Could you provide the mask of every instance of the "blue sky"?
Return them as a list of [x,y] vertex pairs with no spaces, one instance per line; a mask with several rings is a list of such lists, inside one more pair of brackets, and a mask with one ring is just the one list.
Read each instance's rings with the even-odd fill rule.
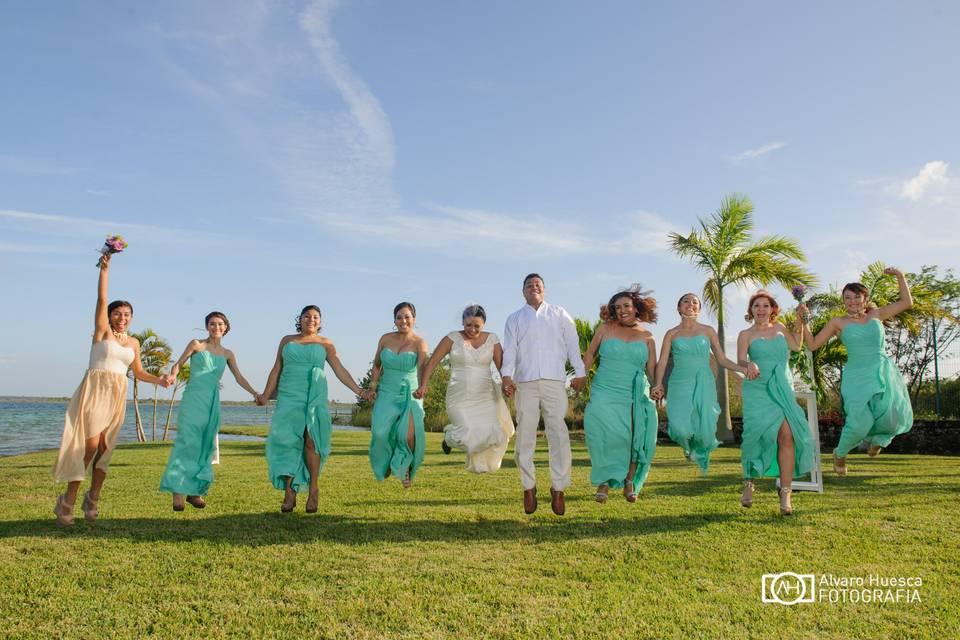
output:
[[[125,234],[132,247],[116,259],[110,295],[135,303],[134,329],[152,328],[179,349],[200,332],[203,316],[214,308],[228,313],[234,328],[226,340],[253,386],[262,387],[280,339],[303,304],[319,304],[328,334],[354,376],[363,375],[398,300],[416,302],[420,331],[433,343],[458,326],[459,310],[470,301],[486,305],[492,330],[500,333],[506,315],[522,304],[521,279],[530,270],[546,276],[547,298],[586,318],[618,288],[639,281],[663,302],[657,335],[674,324],[673,303],[684,291],[699,290],[705,277],[666,251],[665,233],[688,230],[733,191],[753,199],[758,232],[796,236],[823,283],[845,282],[876,258],[912,271],[924,264],[957,266],[960,140],[957,124],[960,6],[950,2],[740,3],[346,1],[336,2],[5,3],[0,10],[0,276],[5,302],[0,320],[0,395],[70,395],[84,373],[97,282],[94,251],[108,232]],[[232,380],[225,380],[224,398],[245,398]],[[730,306],[738,312],[749,292],[734,292]],[[350,393],[333,381],[331,397],[347,400]]]

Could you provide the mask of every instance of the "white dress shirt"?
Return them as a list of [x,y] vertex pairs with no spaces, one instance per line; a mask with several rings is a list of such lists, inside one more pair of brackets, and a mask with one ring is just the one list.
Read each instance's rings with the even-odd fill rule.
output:
[[563,308],[543,301],[537,310],[528,304],[508,317],[504,332],[501,374],[518,382],[527,382],[544,379],[566,381],[565,363],[569,360],[574,368],[576,378],[585,376],[585,369],[579,349],[579,340],[573,320]]

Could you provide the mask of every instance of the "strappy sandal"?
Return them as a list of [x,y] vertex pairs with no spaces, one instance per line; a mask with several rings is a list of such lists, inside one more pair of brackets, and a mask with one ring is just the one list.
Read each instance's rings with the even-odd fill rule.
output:
[[402,485],[405,489],[410,487],[412,483],[412,481],[410,475],[410,471],[408,467],[404,478],[402,481]]
[[596,502],[603,504],[607,501],[609,488],[607,484],[603,484],[598,486],[597,491],[595,497]]
[[624,485],[623,494],[627,502],[632,503],[636,502],[637,498],[637,492],[634,487],[633,480],[625,480]]
[[792,490],[791,488],[781,488],[778,491],[780,499],[780,515],[783,516],[792,515],[793,511],[791,502]]
[[834,452],[833,457],[833,468],[835,472],[838,476],[844,477],[847,475],[847,471],[846,462],[845,458],[840,458]]
[[869,457],[874,458],[878,456],[882,452],[882,447],[878,445],[871,445],[867,452]]
[[74,523],[74,517],[72,513],[74,505],[69,505],[66,503],[64,498],[65,494],[60,494],[53,510],[58,524],[65,526],[72,526]]
[[750,480],[745,480],[740,502],[743,507],[748,508],[752,507],[753,499],[754,483]]
[[85,492],[81,507],[82,511],[83,511],[85,520],[92,522],[96,520],[99,514],[98,506],[98,502],[91,499],[89,491]]
[[286,495],[281,505],[280,509],[282,513],[289,513],[293,511],[296,505],[296,500],[297,496],[296,492],[292,491]]
[[202,509],[206,507],[206,503],[204,499],[200,496],[188,496],[185,500],[189,503],[195,508]]
[[309,514],[317,513],[318,509],[318,504],[319,498],[318,493],[311,493],[306,503],[305,508],[305,512]]

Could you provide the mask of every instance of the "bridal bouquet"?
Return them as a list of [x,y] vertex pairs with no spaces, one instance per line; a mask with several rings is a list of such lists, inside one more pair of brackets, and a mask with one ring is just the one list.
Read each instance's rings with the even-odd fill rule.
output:
[[119,235],[107,236],[103,246],[100,248],[99,252],[101,256],[96,265],[99,269],[102,265],[103,257],[109,255],[121,252],[128,247],[128,243]]
[[[793,286],[791,290],[791,294],[798,304],[804,304],[804,299],[808,290],[808,287],[802,284],[798,284]],[[801,318],[805,322],[809,320],[808,314],[804,314],[805,317]]]

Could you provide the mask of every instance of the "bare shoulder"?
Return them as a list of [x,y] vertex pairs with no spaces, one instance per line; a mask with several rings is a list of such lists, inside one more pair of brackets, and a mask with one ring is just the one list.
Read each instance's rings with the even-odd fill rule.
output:
[[713,326],[702,323],[697,324],[703,333],[703,334],[709,337],[713,337],[717,336],[717,332]]

